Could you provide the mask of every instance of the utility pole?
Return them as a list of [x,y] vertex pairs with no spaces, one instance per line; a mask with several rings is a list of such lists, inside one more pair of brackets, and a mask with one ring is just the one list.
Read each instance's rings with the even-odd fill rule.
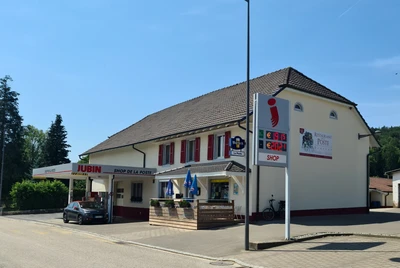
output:
[[250,78],[250,0],[245,0],[247,3],[247,79],[246,102],[246,141],[247,145],[246,146],[246,182],[245,211],[245,250],[249,250],[249,191],[249,185],[250,181],[249,176],[249,156],[250,152],[249,148],[250,144],[249,130],[250,124],[249,126],[250,107],[249,109],[250,101],[250,86],[249,82]]

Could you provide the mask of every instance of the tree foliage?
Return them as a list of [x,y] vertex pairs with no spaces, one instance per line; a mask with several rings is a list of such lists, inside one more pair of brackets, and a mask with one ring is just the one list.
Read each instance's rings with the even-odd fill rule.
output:
[[24,152],[30,169],[41,167],[45,165],[44,154],[44,147],[46,139],[46,132],[42,131],[31,125],[25,126],[24,139]]
[[[19,93],[12,91],[9,84],[12,80],[11,76],[6,76],[0,79],[0,120],[1,124],[0,135],[0,149],[4,148],[4,162],[3,177],[2,193],[8,194],[11,188],[14,183],[22,180],[29,172],[29,168],[23,152],[24,140],[24,129],[22,125],[23,120],[19,113],[18,99]],[[0,164],[2,160],[2,156],[0,153]],[[4,147],[3,146],[3,140],[4,142]]]
[[375,136],[382,146],[380,149],[375,149],[371,151],[373,153],[370,158],[370,175],[375,176],[384,177],[384,172],[395,169],[400,168],[400,127],[383,127],[372,129],[380,134]]
[[51,125],[48,132],[44,148],[45,152],[45,165],[48,166],[62,164],[71,162],[68,157],[69,149],[67,148],[71,147],[67,142],[67,132],[62,124],[62,119],[61,115],[57,114],[55,121]]

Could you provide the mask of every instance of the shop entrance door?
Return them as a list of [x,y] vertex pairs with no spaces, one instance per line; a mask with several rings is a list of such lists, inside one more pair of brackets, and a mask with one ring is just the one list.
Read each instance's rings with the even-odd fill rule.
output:
[[222,179],[218,180],[213,180],[209,181],[211,182],[210,200],[213,202],[228,202],[229,200],[229,180],[227,179]]

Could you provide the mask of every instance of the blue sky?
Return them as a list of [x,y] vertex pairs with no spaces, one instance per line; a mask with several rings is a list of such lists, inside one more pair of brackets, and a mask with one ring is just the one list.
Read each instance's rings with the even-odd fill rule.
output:
[[[130,0],[107,1],[103,0],[17,0],[1,2],[0,76],[9,75],[13,78],[12,89],[20,93],[19,106],[25,125],[30,124],[42,130],[47,130],[57,114],[62,115],[71,147],[70,159],[77,162],[79,154],[103,141],[109,136],[150,114],[175,104],[246,79],[246,2],[242,0],[150,0],[146,1]],[[400,88],[400,44],[398,16],[400,0],[378,0],[251,0],[251,78],[290,66],[355,102],[370,126],[399,126]]]

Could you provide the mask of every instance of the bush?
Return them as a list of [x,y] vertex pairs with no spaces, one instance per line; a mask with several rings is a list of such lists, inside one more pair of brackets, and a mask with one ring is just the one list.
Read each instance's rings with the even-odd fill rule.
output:
[[62,182],[58,181],[44,181],[36,182],[29,180],[24,181],[15,183],[12,187],[10,194],[12,199],[13,207],[21,210],[42,209],[61,208],[65,207],[67,204],[68,189]]
[[157,200],[151,199],[150,202],[150,206],[156,207],[160,207],[160,202]]
[[165,206],[166,207],[175,208],[175,204],[174,200],[166,200],[164,204]]
[[189,202],[186,200],[181,200],[183,201],[179,201],[179,207],[184,208],[190,208],[191,206],[190,202]]

